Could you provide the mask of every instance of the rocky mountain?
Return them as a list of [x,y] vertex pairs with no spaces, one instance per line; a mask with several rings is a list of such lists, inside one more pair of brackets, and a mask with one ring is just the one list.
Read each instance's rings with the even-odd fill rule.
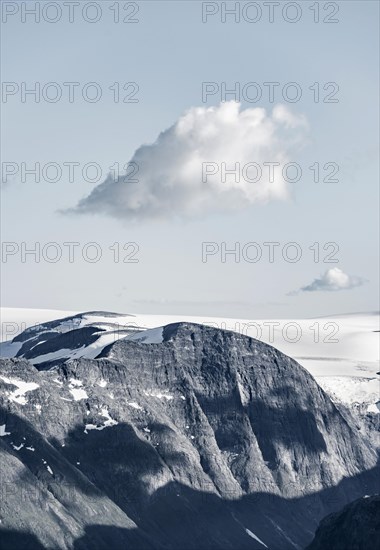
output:
[[340,512],[330,515],[321,522],[316,533],[315,538],[306,550],[324,550],[327,548],[334,548],[334,550],[365,550],[378,548],[380,545],[380,495],[362,497],[347,505]]
[[[105,346],[121,338],[128,337],[133,338],[134,333],[159,326],[185,321],[234,331],[260,340],[275,347],[287,355],[294,358],[311,373],[336,404],[349,408],[359,423],[376,430],[380,420],[379,382],[378,373],[379,369],[378,352],[379,347],[378,314],[360,314],[311,319],[250,321],[242,319],[227,319],[200,317],[188,318],[179,316],[131,315],[98,311],[79,313],[39,310],[0,308],[2,335],[3,340],[14,340],[0,343],[0,357],[11,357],[15,356],[27,358],[42,369],[69,359],[82,357],[95,358]],[[334,339],[325,335],[327,329],[334,332]],[[296,330],[296,334],[287,332],[289,326]],[[317,338],[314,330],[321,331]],[[63,317],[56,321],[58,313]]]
[[95,358],[105,346],[118,340],[139,333],[143,330],[130,315],[93,311],[79,314],[33,326],[25,330],[10,342],[0,343],[0,357],[18,357],[27,359],[40,369],[48,369],[57,364],[62,363],[70,359],[84,357]]
[[[67,319],[28,329],[18,337],[18,357],[0,360],[1,417],[0,434],[2,504],[0,512],[1,548],[97,549],[110,548],[187,550],[271,548],[275,550],[303,548],[312,540],[320,519],[354,499],[378,491],[377,455],[371,442],[351,417],[338,408],[305,369],[273,347],[237,333],[194,324],[178,323],[141,332],[137,327],[127,327],[122,335],[103,338],[113,329],[100,330],[99,321],[83,322],[82,314],[68,330]],[[105,323],[112,324],[112,316]]]

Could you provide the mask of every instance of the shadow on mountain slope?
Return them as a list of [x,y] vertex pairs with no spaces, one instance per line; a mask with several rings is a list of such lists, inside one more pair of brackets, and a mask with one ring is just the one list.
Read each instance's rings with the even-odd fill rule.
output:
[[[149,495],[143,478],[147,473],[154,477],[162,466],[162,458],[150,444],[138,438],[132,426],[123,424],[83,434],[83,427],[77,427],[69,434],[65,448],[57,449],[48,442],[23,419],[14,414],[4,411],[0,417],[15,438],[3,437],[1,443],[12,454],[26,466],[35,477],[36,487],[41,485],[72,514],[87,501],[90,509],[101,495],[106,495],[138,525],[138,529],[91,523],[91,512],[85,517],[84,534],[74,537],[74,550],[112,548],[116,550],[148,548],[160,548],[190,550],[252,549],[264,547],[245,531],[250,530],[270,548],[277,550],[304,547],[311,541],[320,518],[340,508],[342,504],[361,496],[379,491],[379,474],[376,468],[351,478],[345,478],[338,485],[313,494],[291,499],[268,493],[252,493],[237,499],[222,499],[215,493],[195,490],[178,482],[169,482]],[[17,530],[2,531],[0,549],[21,548],[19,541],[30,542],[30,548],[43,549],[33,531],[36,522],[43,530],[48,510],[35,505],[34,516],[30,518],[30,532],[25,534]],[[28,452],[25,448],[15,451],[7,440],[19,444],[16,432],[33,441],[35,452]],[[53,477],[41,462],[42,456],[55,472]],[[66,525],[60,521],[55,526],[65,534]],[[182,456],[179,452],[174,458],[181,465]],[[26,480],[22,474],[18,482],[21,487]],[[164,425],[158,428],[164,431],[170,429]],[[116,478],[121,481],[115,489]],[[79,448],[82,454],[78,457]]]
[[0,526],[0,550],[44,550],[45,546],[41,544],[36,536],[27,532],[11,530],[3,529]]

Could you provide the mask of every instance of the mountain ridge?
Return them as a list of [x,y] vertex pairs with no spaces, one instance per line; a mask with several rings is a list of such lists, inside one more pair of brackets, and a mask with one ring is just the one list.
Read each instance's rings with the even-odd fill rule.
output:
[[[21,358],[0,360],[2,413],[0,445],[4,454],[14,456],[48,491],[54,483],[72,486],[72,501],[55,489],[54,497],[70,516],[89,490],[82,487],[95,486],[105,522],[109,521],[108,540],[112,542],[114,506],[122,511],[116,536],[127,545],[132,530],[142,545],[174,549],[217,548],[301,548],[311,541],[319,519],[355,497],[367,493],[377,480],[377,455],[366,436],[336,406],[303,367],[273,347],[238,333],[189,323],[174,323],[150,334],[149,340],[136,333],[104,347],[97,359],[81,358],[71,359],[46,370]],[[42,544],[48,544],[57,528],[54,518],[37,529],[23,513],[15,496],[12,514],[9,508],[3,516],[3,528],[17,532],[25,523]],[[68,529],[65,543],[56,539],[57,548],[77,548],[81,538],[95,545],[87,531],[95,532],[86,504],[78,518],[79,525]],[[73,484],[71,468],[78,472]],[[8,465],[10,477],[14,466]]]

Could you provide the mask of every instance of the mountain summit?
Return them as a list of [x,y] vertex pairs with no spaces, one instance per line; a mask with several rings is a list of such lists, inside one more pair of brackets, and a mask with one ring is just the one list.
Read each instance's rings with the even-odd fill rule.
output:
[[[62,320],[24,331],[18,338],[23,357],[0,360],[2,485],[6,492],[1,511],[3,548],[16,548],[22,533],[30,548],[118,548],[197,549],[302,549],[312,540],[320,519],[356,498],[378,491],[377,455],[362,430],[335,405],[310,374],[295,361],[269,345],[237,333],[189,323],[177,323],[142,332],[128,327],[122,337],[96,347],[92,357],[73,357],[73,350],[90,348],[95,332],[81,325],[80,316],[76,330],[82,331],[79,340],[64,329]],[[36,345],[46,360],[32,363]],[[58,355],[58,346],[66,352]],[[44,514],[37,512],[43,504]]]

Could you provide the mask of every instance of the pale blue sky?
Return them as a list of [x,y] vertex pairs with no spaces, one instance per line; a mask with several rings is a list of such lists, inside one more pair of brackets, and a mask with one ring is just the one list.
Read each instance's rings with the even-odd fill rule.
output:
[[[79,310],[100,309],[128,312],[172,313],[245,317],[299,317],[377,309],[378,181],[377,157],[378,141],[378,3],[374,1],[339,1],[339,24],[317,24],[312,21],[311,2],[301,2],[304,17],[296,24],[285,23],[279,16],[272,25],[264,18],[258,24],[223,22],[217,16],[202,24],[201,1],[139,2],[138,24],[114,24],[108,2],[100,2],[104,15],[98,23],[89,24],[79,17],[71,24],[65,19],[54,24],[22,22],[17,14],[2,25],[2,80],[8,82],[98,82],[104,91],[103,98],[95,105],[83,101],[50,103],[21,102],[19,93],[2,104],[3,118],[2,162],[31,163],[97,162],[105,169],[115,163],[126,164],[140,145],[153,142],[161,132],[170,127],[188,108],[202,106],[202,82],[298,82],[304,93],[300,101],[289,106],[293,113],[305,115],[309,123],[308,137],[302,150],[293,159],[305,168],[316,162],[334,161],[340,166],[339,183],[314,183],[310,175],[293,185],[292,200],[253,205],[236,212],[205,215],[196,220],[141,221],[132,223],[100,215],[64,216],[56,210],[72,207],[95,187],[78,175],[72,184],[64,177],[57,183],[27,181],[21,184],[17,175],[4,186],[2,204],[2,241],[17,242],[97,242],[103,247],[103,258],[96,264],[86,262],[78,255],[72,264],[65,257],[57,263],[22,261],[18,253],[2,265],[2,306]],[[274,263],[221,262],[219,255],[202,264],[202,241],[236,243],[277,241],[282,243],[299,242],[304,254],[300,262],[293,264],[278,257]],[[286,294],[307,285],[334,266],[368,281],[360,287],[333,292],[302,292],[293,297]],[[117,81],[139,83],[138,104],[114,103],[108,87]],[[314,243],[332,242],[339,243],[338,264],[314,263],[308,247]],[[109,245],[134,241],[139,244],[138,264],[113,263]],[[314,83],[337,82],[339,103],[315,103],[308,87]],[[260,103],[253,105],[242,101],[242,109],[253,107],[273,108],[264,95]],[[209,98],[207,106],[219,105],[220,95]]]

